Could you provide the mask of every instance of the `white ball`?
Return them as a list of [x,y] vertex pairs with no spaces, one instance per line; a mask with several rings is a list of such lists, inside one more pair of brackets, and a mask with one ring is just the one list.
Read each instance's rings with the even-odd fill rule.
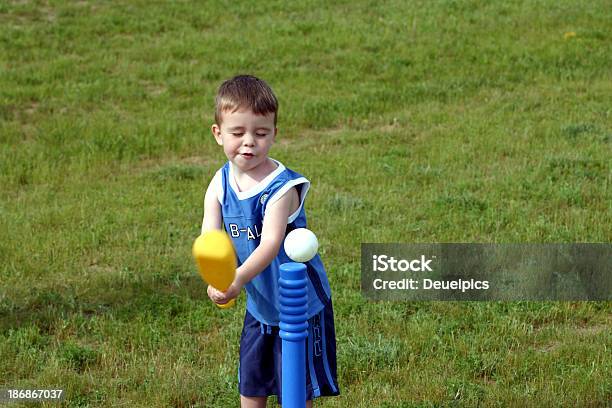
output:
[[290,232],[286,237],[284,243],[284,248],[285,252],[289,258],[296,262],[306,262],[313,258],[316,254],[318,249],[318,241],[314,233],[306,228],[299,228]]

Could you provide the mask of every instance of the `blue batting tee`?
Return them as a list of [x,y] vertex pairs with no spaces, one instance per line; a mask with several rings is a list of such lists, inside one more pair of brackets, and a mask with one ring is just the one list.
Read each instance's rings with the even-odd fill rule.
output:
[[[268,206],[276,201],[294,186],[297,190],[301,201],[298,210],[289,216],[285,236],[295,228],[307,228],[304,201],[311,183],[305,177],[287,168],[281,163],[274,160],[278,167],[262,181],[248,191],[239,191],[235,181],[231,162],[227,162],[217,173],[213,182],[218,183],[216,187],[221,208],[224,227],[232,240],[237,254],[238,265],[242,264],[259,245],[264,217]],[[244,286],[247,296],[247,310],[259,321],[265,324],[277,326],[280,320],[278,282],[280,265],[287,262],[292,262],[281,245],[279,252],[270,265]],[[331,292],[325,269],[318,254],[311,260],[306,262],[308,282],[308,318],[317,315],[330,300]]]

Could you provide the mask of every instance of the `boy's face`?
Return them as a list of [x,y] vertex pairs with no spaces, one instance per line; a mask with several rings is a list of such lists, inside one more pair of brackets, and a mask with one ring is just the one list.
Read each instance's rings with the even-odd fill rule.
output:
[[222,146],[227,158],[243,172],[250,171],[267,162],[269,150],[274,141],[277,130],[274,125],[274,112],[267,115],[256,115],[250,109],[233,112],[224,112],[222,115],[222,125],[214,124],[212,127],[213,134],[218,144]]

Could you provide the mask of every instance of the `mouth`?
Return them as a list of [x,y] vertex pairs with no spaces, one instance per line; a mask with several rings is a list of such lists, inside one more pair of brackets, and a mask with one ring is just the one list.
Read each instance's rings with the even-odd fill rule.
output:
[[241,153],[240,155],[245,158],[250,158],[254,157],[254,154],[250,153]]

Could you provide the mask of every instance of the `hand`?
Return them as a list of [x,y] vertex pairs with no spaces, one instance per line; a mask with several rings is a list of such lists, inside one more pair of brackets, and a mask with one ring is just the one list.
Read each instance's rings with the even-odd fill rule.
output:
[[239,295],[242,288],[235,280],[225,292],[220,291],[212,286],[210,284],[207,289],[207,293],[210,299],[215,303],[220,305],[225,304]]

